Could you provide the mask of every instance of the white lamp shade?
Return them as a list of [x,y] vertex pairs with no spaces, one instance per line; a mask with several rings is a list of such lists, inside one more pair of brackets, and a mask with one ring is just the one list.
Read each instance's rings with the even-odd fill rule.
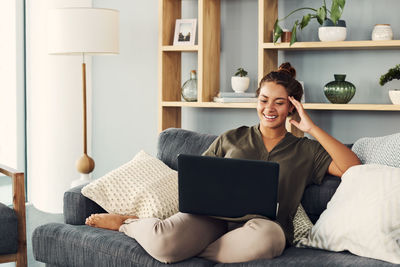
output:
[[48,42],[48,54],[66,54],[70,55],[77,54],[119,54],[119,11],[111,9],[89,8],[62,8],[50,10],[48,16],[47,30]]

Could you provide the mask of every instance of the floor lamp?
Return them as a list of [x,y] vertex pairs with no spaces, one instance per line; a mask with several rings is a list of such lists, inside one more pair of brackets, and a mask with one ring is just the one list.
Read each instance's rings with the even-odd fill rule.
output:
[[48,44],[48,53],[54,55],[77,55],[82,56],[83,111],[83,155],[77,160],[76,165],[78,171],[82,174],[80,179],[73,181],[71,186],[76,186],[90,181],[89,175],[93,170],[95,165],[94,161],[87,153],[87,118],[86,95],[86,72],[85,55],[94,55],[115,54],[119,54],[119,11],[111,9],[91,8],[65,8],[53,9],[49,11],[47,28]]

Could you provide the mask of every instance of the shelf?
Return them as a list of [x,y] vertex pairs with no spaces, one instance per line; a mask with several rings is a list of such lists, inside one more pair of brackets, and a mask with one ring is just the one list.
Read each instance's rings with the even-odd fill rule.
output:
[[[400,105],[384,104],[339,104],[317,103],[304,103],[303,105],[306,110],[335,110],[374,111],[400,111]],[[161,103],[163,107],[187,107],[210,108],[256,108],[257,104],[255,103],[226,103],[204,102],[191,102],[169,101],[165,101]]]
[[400,40],[380,41],[367,41],[351,41],[329,42],[297,42],[290,46],[289,47],[289,43],[264,43],[263,46],[264,49],[273,50],[323,50],[327,49],[332,50],[349,50],[353,49],[362,50],[373,50],[396,49],[400,49]]
[[198,50],[198,45],[190,46],[178,45],[180,46],[162,46],[162,51],[166,51],[183,52],[197,52]]
[[209,108],[256,108],[256,103],[227,103],[207,102],[187,102],[175,101],[177,102],[171,101],[166,101],[162,102],[162,107],[188,107]]

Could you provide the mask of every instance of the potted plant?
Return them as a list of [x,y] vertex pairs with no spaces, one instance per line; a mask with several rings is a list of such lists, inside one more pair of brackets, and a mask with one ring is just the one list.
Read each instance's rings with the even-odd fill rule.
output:
[[[341,16],[345,5],[345,0],[332,0],[332,4],[330,9],[328,9],[326,4],[326,0],[323,0],[323,5],[317,9],[309,7],[305,7],[299,8],[291,12],[285,17],[281,19],[277,19],[275,22],[274,29],[273,41],[275,44],[281,36],[283,32],[282,28],[280,27],[279,22],[284,20],[293,14],[299,11],[304,10],[309,10],[313,12],[307,14],[302,17],[301,21],[296,20],[292,28],[292,35],[291,39],[290,44],[291,45],[297,41],[296,34],[298,28],[301,30],[305,28],[309,23],[311,19],[316,19],[322,27],[336,27],[345,28],[346,26],[344,21],[340,21]],[[343,33],[343,29],[340,33],[342,38]],[[322,33],[325,33],[325,30],[322,30]],[[327,35],[332,36],[328,34]],[[321,41],[321,35],[320,39]]]
[[[400,80],[400,64],[399,64],[394,67],[388,70],[388,72],[380,77],[380,79],[379,84],[382,86],[386,84],[388,82],[393,80],[394,79]],[[390,90],[389,91],[389,97],[392,103],[398,105],[400,105],[400,89],[392,89]]]
[[238,68],[237,71],[231,79],[231,85],[233,90],[237,93],[242,93],[246,91],[248,89],[250,81],[249,77],[247,77],[248,72],[246,71],[242,68]]

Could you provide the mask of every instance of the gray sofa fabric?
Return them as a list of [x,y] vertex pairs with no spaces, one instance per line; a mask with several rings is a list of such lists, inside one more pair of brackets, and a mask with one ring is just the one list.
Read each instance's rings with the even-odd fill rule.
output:
[[93,201],[85,197],[81,194],[81,190],[84,185],[83,185],[72,188],[64,194],[63,204],[64,203],[63,209],[64,219],[65,223],[75,225],[82,225],[85,223],[85,219],[89,216],[94,213],[105,213],[107,212]]
[[[32,236],[32,243],[34,250],[35,259],[56,266],[84,266],[88,267],[109,266],[121,267],[158,266],[169,266],[159,262],[146,253],[140,245],[133,239],[120,232],[90,227],[85,225],[75,226],[67,224],[52,223],[36,228]],[[199,266],[213,266],[215,263],[199,258],[195,258],[175,264],[170,266],[192,267]]]
[[[147,254],[136,241],[118,232],[84,226],[85,218],[93,213],[106,212],[92,201],[84,197],[80,192],[82,185],[64,193],[64,215],[66,224],[49,224],[38,227],[33,233],[32,240],[34,256],[39,261],[45,262],[49,266],[136,266],[170,266],[157,261]],[[337,253],[319,250],[295,248],[291,247],[285,250],[283,255],[272,260],[260,260],[237,264],[216,264],[210,261],[195,257],[182,262],[169,265],[174,266],[263,266],[396,266],[389,263],[356,256],[346,252]],[[170,128],[162,132],[159,137],[157,157],[173,169],[177,168],[177,158],[178,153],[195,154],[202,154],[217,136],[197,133],[181,129]],[[332,176],[326,176],[321,185],[311,185],[305,190],[302,201],[304,208],[314,223],[318,218],[335,192],[337,187],[340,183],[340,178]]]
[[18,233],[17,222],[18,224],[17,216],[14,210],[2,203],[0,203],[0,255],[9,254],[13,254],[17,252],[18,246]]

